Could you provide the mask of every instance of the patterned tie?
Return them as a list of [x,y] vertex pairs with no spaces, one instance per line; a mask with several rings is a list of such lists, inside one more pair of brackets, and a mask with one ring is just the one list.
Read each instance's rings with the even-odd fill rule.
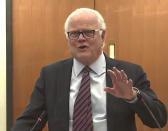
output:
[[85,67],[83,70],[83,75],[79,91],[77,97],[75,101],[74,107],[73,120],[73,131],[93,131],[93,127],[92,114],[91,95],[90,90],[90,80],[89,73],[90,69],[89,67]]

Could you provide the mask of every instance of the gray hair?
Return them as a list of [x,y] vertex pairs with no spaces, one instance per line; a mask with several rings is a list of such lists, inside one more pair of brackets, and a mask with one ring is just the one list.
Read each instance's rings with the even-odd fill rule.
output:
[[80,12],[89,12],[93,13],[97,16],[98,20],[99,28],[103,30],[107,29],[106,28],[106,25],[102,16],[99,12],[93,9],[87,8],[81,8],[77,9],[70,14],[67,18],[64,25],[64,29],[66,37],[67,37],[67,34],[69,22],[72,16],[73,16]]

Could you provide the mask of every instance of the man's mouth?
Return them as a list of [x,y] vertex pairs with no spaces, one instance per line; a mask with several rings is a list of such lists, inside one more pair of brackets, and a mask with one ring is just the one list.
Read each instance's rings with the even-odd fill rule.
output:
[[85,46],[81,46],[78,48],[82,49],[87,48],[87,46],[83,45]]

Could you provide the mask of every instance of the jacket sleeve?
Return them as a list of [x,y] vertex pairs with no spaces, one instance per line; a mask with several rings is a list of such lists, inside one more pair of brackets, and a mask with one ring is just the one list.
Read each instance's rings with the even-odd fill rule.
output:
[[[24,111],[17,119],[11,131],[30,131],[30,130],[35,124],[38,119],[38,118],[42,112],[46,110],[45,107],[45,99],[44,86],[45,82],[43,78],[43,70],[42,70],[38,79],[35,84],[34,89],[31,95],[29,102]],[[47,120],[47,114],[37,126],[35,130],[38,131],[42,130],[42,127],[43,129]]]
[[136,72],[134,82],[134,87],[138,88],[140,92],[141,98],[136,103],[130,104],[131,109],[138,114],[138,115],[144,124],[147,125],[152,128],[158,128],[157,124],[156,123],[151,115],[147,109],[147,108],[144,103],[145,102],[149,108],[156,118],[156,119],[159,123],[161,127],[165,126],[167,121],[167,113],[165,105],[159,100],[154,92],[150,87],[150,83],[146,78],[146,74],[141,67],[139,67]]

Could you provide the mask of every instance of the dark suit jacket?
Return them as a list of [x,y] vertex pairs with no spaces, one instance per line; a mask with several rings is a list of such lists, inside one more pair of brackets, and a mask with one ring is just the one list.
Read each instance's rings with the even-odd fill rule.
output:
[[[43,67],[39,78],[36,83],[29,102],[24,112],[18,118],[12,130],[15,131],[29,131],[30,129],[35,123],[40,113],[44,110],[46,111],[47,115],[43,120],[38,126],[37,130],[41,130],[44,126],[48,119],[48,125],[49,131],[69,131],[69,97],[71,77],[71,73],[73,62],[73,58],[68,59],[56,62],[50,65]],[[153,119],[144,105],[140,99],[134,104],[127,103],[125,100],[117,98],[107,93],[107,125],[108,131],[136,131],[135,118],[135,114],[136,112],[144,124],[150,127],[155,128],[157,127]],[[156,117],[162,127],[166,124],[167,118],[166,110],[164,105],[160,102],[154,92],[151,90],[149,81],[146,79],[146,75],[140,66],[127,62],[112,59],[106,56],[106,63],[107,69],[112,69],[115,65],[119,70],[123,69],[126,73],[133,81],[133,86],[139,89],[144,100],[150,108]],[[106,72],[106,82],[108,87],[113,87],[112,82],[108,74]]]

